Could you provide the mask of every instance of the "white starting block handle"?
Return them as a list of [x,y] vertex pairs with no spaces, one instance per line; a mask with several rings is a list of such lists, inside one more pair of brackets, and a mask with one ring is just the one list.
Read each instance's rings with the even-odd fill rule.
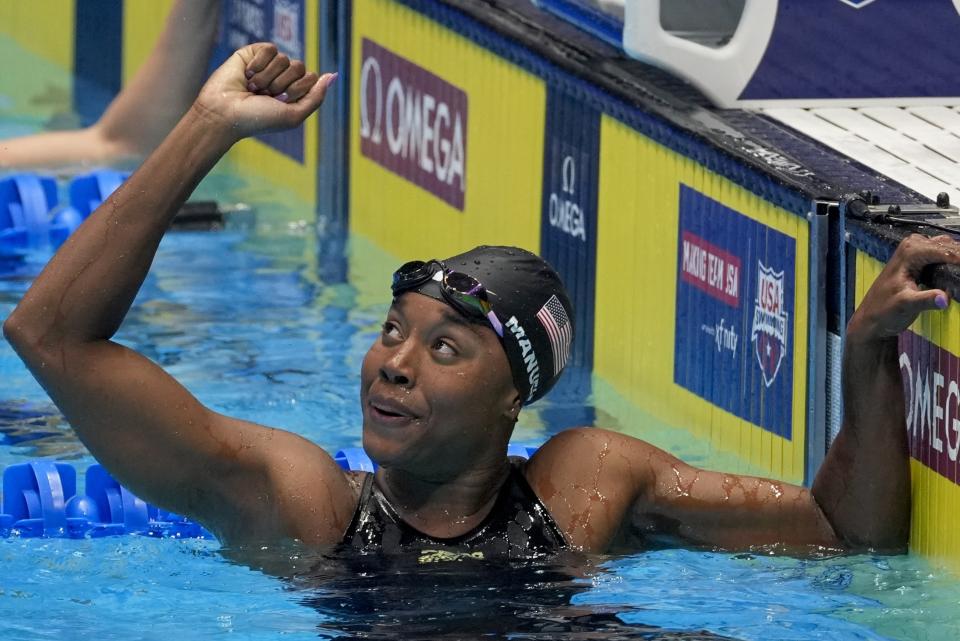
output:
[[731,108],[737,106],[737,99],[751,78],[763,57],[773,31],[778,9],[778,0],[746,0],[739,24],[734,34],[726,44],[715,48],[676,36],[663,29],[660,17],[661,3],[671,0],[626,0],[623,39],[624,50],[631,57],[662,68],[691,82],[720,107]]

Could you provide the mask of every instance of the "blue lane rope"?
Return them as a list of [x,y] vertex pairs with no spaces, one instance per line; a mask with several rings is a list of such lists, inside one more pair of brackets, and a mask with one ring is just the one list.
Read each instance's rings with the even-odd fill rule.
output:
[[[3,471],[3,493],[0,508],[0,537],[37,538],[96,538],[115,535],[135,534],[159,538],[189,538],[214,539],[213,535],[198,523],[187,518],[146,503],[120,484],[98,463],[86,469],[86,494],[77,494],[77,470],[69,463],[45,460],[38,460],[9,466]],[[337,452],[333,459],[345,470],[374,472],[377,467],[361,448],[347,448]],[[507,455],[529,458],[538,448],[522,444],[510,444]]]
[[0,179],[0,273],[13,270],[30,251],[50,249],[56,250],[102,202],[128,177],[128,173],[103,168],[75,178],[69,184],[69,204],[64,206],[59,205],[56,180],[50,177],[28,173],[8,175]]

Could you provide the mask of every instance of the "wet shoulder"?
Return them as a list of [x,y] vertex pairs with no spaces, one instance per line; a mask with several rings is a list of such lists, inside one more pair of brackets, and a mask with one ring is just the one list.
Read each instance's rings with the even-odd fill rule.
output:
[[636,498],[654,479],[650,457],[660,450],[643,441],[602,428],[584,427],[564,431],[550,439],[530,460],[524,470],[527,481],[561,528],[570,543],[587,551],[604,552],[626,518]]
[[321,448],[303,439],[295,438],[276,448],[269,462],[268,496],[273,496],[283,528],[289,535],[311,546],[322,547],[339,542],[350,523],[356,510],[364,478],[363,473],[346,472]]

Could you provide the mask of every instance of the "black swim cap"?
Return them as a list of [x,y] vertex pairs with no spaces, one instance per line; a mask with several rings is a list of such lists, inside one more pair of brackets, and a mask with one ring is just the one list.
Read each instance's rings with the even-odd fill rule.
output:
[[[545,395],[555,384],[569,359],[574,330],[572,305],[560,277],[548,263],[537,255],[519,248],[498,246],[481,246],[442,261],[449,271],[460,272],[473,277],[485,287],[491,307],[503,326],[502,344],[510,366],[514,383],[524,400],[524,404],[529,404]],[[431,280],[412,290],[447,303],[436,280]]]

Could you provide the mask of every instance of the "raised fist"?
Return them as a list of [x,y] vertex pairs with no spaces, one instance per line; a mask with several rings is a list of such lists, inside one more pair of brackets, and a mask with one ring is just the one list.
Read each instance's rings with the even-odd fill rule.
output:
[[321,105],[329,87],[336,78],[337,74],[318,75],[307,71],[302,61],[290,59],[270,43],[256,43],[238,50],[218,69],[213,73],[201,90],[192,108],[213,126],[222,126],[237,139],[256,134],[296,127]]

